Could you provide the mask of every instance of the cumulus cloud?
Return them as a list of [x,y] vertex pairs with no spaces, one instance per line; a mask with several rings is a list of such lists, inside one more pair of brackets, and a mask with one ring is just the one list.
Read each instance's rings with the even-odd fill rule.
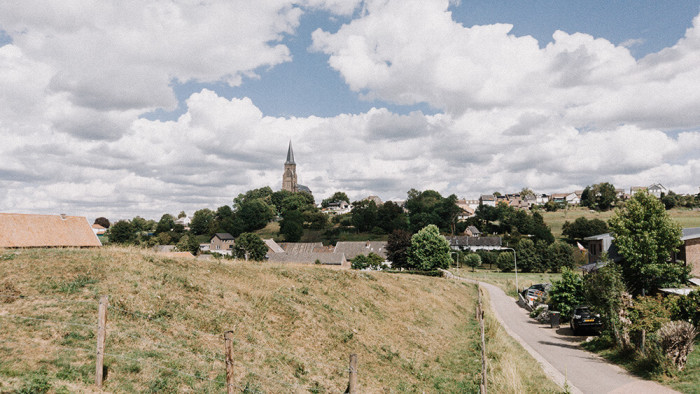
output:
[[[470,198],[492,191],[510,192],[527,186],[539,192],[569,191],[606,180],[622,187],[660,182],[677,192],[696,192],[700,179],[700,68],[700,16],[677,44],[638,60],[624,46],[582,33],[555,31],[550,43],[542,48],[534,38],[513,36],[511,25],[462,26],[451,18],[448,0],[280,1],[261,2],[168,2],[103,4],[98,2],[0,4],[0,26],[13,40],[0,48],[0,205],[4,210],[26,212],[65,212],[117,218],[139,215],[156,218],[162,214],[230,204],[234,195],[259,186],[279,188],[288,140],[293,140],[300,183],[310,186],[318,200],[340,189],[356,199],[375,193],[385,198],[403,198],[410,188],[429,189]],[[312,49],[328,56],[328,62],[357,94],[378,104],[366,112],[328,117],[275,117],[265,113],[248,97],[230,97],[205,89],[190,95],[182,104],[186,111],[174,121],[139,119],[144,112],[178,106],[172,87],[173,81],[212,81],[235,86],[265,74],[259,70],[294,60],[282,38],[294,34],[306,9],[321,9],[350,20],[335,32],[314,31]],[[386,108],[386,103],[401,105],[426,103],[436,110],[434,115],[416,111],[399,115]]]

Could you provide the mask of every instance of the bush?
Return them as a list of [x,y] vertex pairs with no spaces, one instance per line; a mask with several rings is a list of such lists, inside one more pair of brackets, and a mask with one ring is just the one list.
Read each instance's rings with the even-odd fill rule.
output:
[[695,338],[697,334],[697,330],[690,323],[682,321],[672,321],[664,324],[657,333],[660,345],[666,357],[670,359],[679,371],[684,369],[687,359],[688,354],[692,353]]
[[560,312],[563,320],[570,319],[573,311],[578,305],[582,305],[585,299],[584,297],[583,280],[579,274],[567,268],[563,268],[562,275],[562,280],[554,282],[551,291],[549,292],[550,298],[550,310],[556,310]]
[[367,255],[358,255],[352,259],[352,269],[366,269],[379,270],[387,268],[386,264],[384,264],[384,259],[380,256],[372,252]]
[[469,254],[465,257],[465,264],[470,267],[472,267],[472,269],[474,272],[476,267],[481,266],[482,262],[481,258],[478,254],[475,253]]

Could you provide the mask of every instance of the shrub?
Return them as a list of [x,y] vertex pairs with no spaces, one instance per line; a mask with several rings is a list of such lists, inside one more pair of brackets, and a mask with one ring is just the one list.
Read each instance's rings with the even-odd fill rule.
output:
[[687,359],[688,354],[692,353],[695,338],[697,334],[697,330],[690,323],[682,321],[672,321],[664,324],[657,333],[660,345],[664,353],[673,363],[679,371],[684,369]]
[[470,254],[465,257],[465,264],[470,267],[471,267],[474,272],[476,267],[481,266],[482,262],[480,255],[473,253],[474,254]]
[[550,309],[559,311],[563,319],[566,320],[570,318],[573,311],[577,306],[583,304],[585,299],[584,297],[583,280],[579,274],[567,268],[563,268],[562,275],[562,280],[554,282],[550,294]]
[[506,252],[499,254],[496,260],[496,264],[501,271],[506,272],[513,270],[514,266],[514,258],[512,252]]

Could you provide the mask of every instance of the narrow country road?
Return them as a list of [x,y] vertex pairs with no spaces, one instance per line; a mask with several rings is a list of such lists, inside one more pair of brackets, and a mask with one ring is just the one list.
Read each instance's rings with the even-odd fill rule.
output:
[[619,367],[609,363],[600,357],[579,347],[579,343],[586,338],[573,336],[567,323],[558,329],[553,329],[530,318],[526,310],[518,306],[513,298],[509,297],[499,288],[493,285],[481,282],[481,286],[487,290],[490,296],[492,308],[497,318],[509,334],[524,346],[542,365],[546,373],[562,386],[567,383],[571,392],[577,393],[678,393],[658,383],[637,378]]

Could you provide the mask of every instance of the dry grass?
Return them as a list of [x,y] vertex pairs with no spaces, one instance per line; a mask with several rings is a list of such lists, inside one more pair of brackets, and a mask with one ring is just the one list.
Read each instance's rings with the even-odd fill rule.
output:
[[[246,392],[338,392],[346,389],[348,354],[358,353],[361,392],[477,392],[480,368],[477,326],[474,317],[476,287],[457,282],[417,276],[334,270],[311,266],[278,266],[230,261],[205,261],[167,258],[136,248],[104,248],[96,250],[51,249],[47,250],[0,251],[0,282],[8,283],[24,297],[0,305],[0,392],[23,389],[36,392],[49,387],[55,392],[89,392],[94,389],[94,355],[97,300],[103,293],[110,296],[106,355],[107,376],[104,389],[113,392],[224,392],[223,332],[234,330],[235,381]],[[494,370],[500,368],[494,354]],[[514,366],[528,363],[518,359]],[[509,373],[520,374],[512,366]],[[499,334],[491,323],[489,330]]]
[[[477,270],[474,272],[468,268],[453,269],[453,267],[450,271],[459,276],[493,284],[499,287],[510,296],[517,298],[517,295],[514,272],[504,272],[488,270]],[[543,283],[551,283],[562,278],[560,273],[524,273],[518,272],[518,286],[521,290],[534,284]]]

